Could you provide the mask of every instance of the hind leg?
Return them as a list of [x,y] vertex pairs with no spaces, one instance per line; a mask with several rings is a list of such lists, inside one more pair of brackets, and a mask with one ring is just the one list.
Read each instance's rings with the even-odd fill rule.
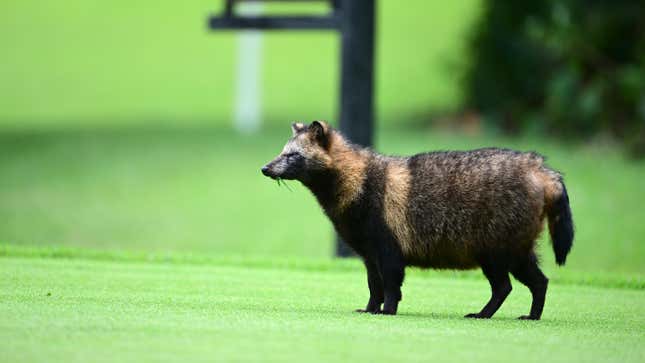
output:
[[543,310],[548,283],[548,279],[539,268],[535,254],[532,252],[526,259],[516,266],[511,271],[512,275],[519,281],[528,287],[532,295],[532,303],[529,315],[520,316],[519,319],[534,320],[539,320]]
[[488,302],[479,313],[472,313],[465,316],[467,318],[483,318],[487,319],[493,316],[493,315],[499,308],[510,293],[512,288],[507,269],[500,266],[496,266],[492,263],[482,264],[482,271],[489,281],[492,293],[489,301]]

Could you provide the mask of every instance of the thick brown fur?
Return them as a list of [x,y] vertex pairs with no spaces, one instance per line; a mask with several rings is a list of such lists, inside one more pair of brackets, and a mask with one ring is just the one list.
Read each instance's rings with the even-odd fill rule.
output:
[[543,157],[537,153],[491,148],[468,151],[443,151],[418,154],[410,157],[385,156],[352,144],[326,123],[315,121],[310,125],[292,124],[293,136],[278,157],[262,169],[269,177],[299,180],[312,191],[340,235],[363,259],[367,268],[370,300],[364,312],[396,314],[405,266],[447,269],[466,269],[481,267],[491,284],[492,297],[482,311],[467,317],[490,318],[511,291],[509,272],[529,287],[533,295],[531,314],[522,318],[540,319],[548,280],[539,269],[535,252],[535,242],[548,218],[557,262],[563,265],[573,239],[573,227],[567,193],[560,174],[546,166]]

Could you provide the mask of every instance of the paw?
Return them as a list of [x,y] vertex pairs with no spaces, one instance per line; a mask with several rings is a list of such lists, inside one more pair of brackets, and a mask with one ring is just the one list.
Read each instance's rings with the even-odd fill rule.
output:
[[360,309],[356,309],[355,312],[360,313],[364,313],[379,314],[381,311],[380,307],[375,307],[377,308],[370,308]]
[[520,320],[540,320],[540,318],[538,317],[533,317],[529,315],[523,315],[517,318]]
[[464,316],[466,318],[483,319],[488,319],[491,317],[487,316],[486,316],[480,313],[471,313]]
[[375,314],[386,315],[396,315],[396,311],[383,309],[384,310],[380,310],[376,312],[375,313]]

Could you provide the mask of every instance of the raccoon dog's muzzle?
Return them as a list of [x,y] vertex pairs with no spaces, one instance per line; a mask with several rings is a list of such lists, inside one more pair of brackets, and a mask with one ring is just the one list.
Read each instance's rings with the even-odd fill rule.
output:
[[261,170],[262,174],[273,179],[275,179],[278,177],[272,173],[271,169],[269,164],[266,165],[261,168]]
[[273,179],[288,179],[286,180],[297,179],[303,172],[304,164],[305,162],[303,157],[296,153],[288,153],[290,154],[281,155],[261,168],[261,171],[264,175]]

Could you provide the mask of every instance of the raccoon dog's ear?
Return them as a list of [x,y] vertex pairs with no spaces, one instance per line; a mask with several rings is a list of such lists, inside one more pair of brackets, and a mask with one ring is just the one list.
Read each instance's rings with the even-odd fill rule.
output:
[[299,133],[303,131],[306,127],[303,123],[299,122],[295,122],[291,124],[292,136],[296,136]]
[[321,146],[324,148],[327,148],[329,141],[329,135],[330,129],[328,124],[324,121],[313,121],[309,126],[309,132],[313,140],[317,142]]

